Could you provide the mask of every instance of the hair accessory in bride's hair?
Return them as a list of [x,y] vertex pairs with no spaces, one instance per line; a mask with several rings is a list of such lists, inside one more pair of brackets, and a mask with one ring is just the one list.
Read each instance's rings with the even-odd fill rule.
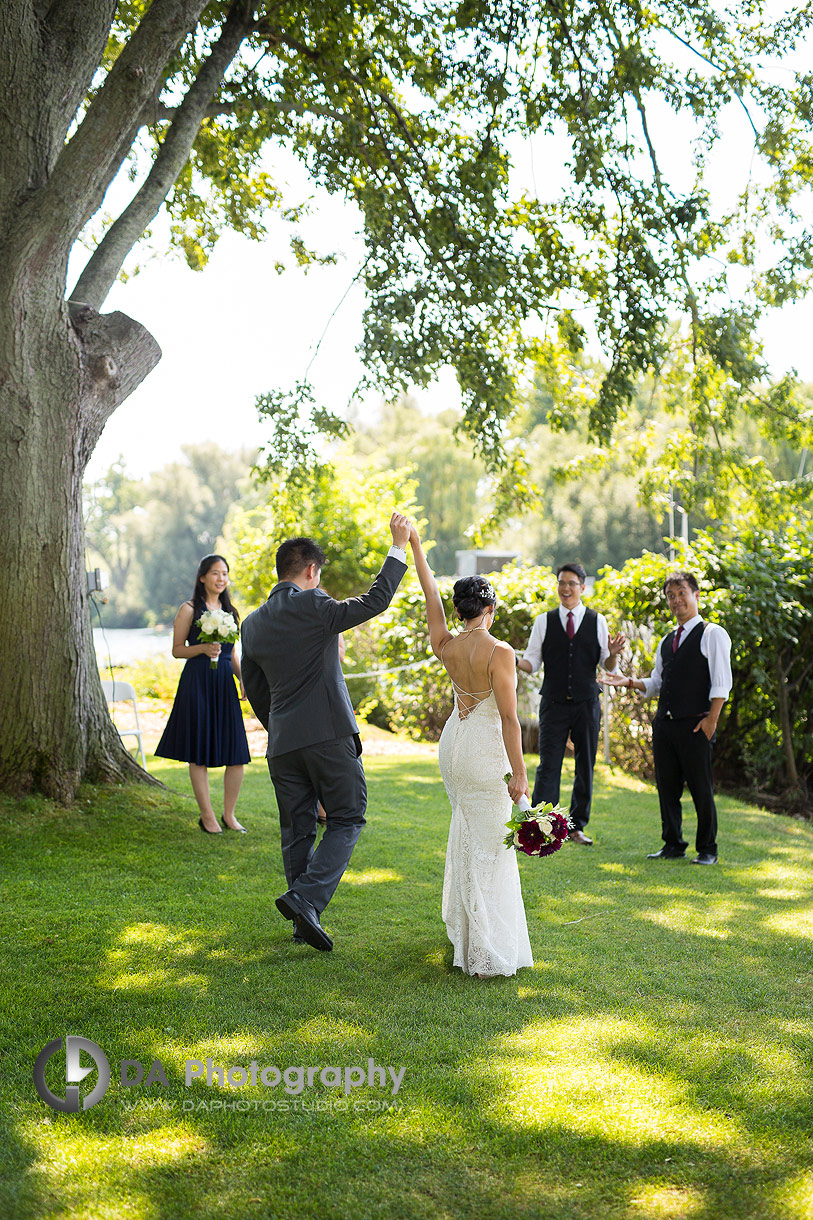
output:
[[485,576],[474,575],[460,578],[456,581],[453,590],[453,603],[460,617],[470,620],[483,614],[486,607],[496,604],[496,593],[491,583]]

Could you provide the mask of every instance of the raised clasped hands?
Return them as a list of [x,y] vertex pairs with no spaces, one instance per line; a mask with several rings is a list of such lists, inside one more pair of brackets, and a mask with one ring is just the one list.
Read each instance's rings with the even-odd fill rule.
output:
[[410,537],[411,524],[408,517],[398,512],[393,512],[390,521],[390,528],[394,545],[405,550]]

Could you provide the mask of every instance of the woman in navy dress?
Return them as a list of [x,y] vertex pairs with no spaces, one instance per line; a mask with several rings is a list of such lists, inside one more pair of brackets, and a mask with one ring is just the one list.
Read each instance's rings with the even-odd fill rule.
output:
[[[175,617],[172,656],[188,658],[180,677],[172,711],[156,751],[157,756],[188,762],[191,782],[200,811],[199,826],[206,833],[222,833],[210,800],[208,767],[225,767],[223,829],[244,832],[245,828],[235,819],[235,809],[242,781],[244,765],[250,761],[246,735],[234,680],[235,675],[240,685],[240,698],[245,699],[239,657],[233,644],[200,643],[200,632],[196,624],[205,610],[222,609],[240,620],[228,594],[229,568],[221,555],[207,555],[199,563],[192,599],[182,604]],[[215,657],[218,663],[215,669],[210,664]]]

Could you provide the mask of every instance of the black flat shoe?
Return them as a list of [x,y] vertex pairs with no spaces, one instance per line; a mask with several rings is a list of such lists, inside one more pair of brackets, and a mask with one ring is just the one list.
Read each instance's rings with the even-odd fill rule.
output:
[[232,827],[227,825],[224,818],[221,818],[221,824],[224,830],[229,831],[240,833],[244,834],[247,833],[247,828],[241,826],[239,827]]
[[673,850],[663,846],[661,849],[646,856],[647,859],[685,859],[685,852],[676,852]]
[[200,817],[198,824],[201,831],[205,833],[213,835],[222,833],[220,831],[215,831],[209,830],[204,824]]

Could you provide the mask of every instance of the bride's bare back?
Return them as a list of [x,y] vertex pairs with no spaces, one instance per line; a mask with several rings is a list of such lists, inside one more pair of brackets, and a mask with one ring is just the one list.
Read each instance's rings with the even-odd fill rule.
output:
[[491,663],[498,641],[482,628],[462,633],[447,640],[441,650],[441,659],[452,680],[456,696],[460,718],[464,719],[492,694]]

